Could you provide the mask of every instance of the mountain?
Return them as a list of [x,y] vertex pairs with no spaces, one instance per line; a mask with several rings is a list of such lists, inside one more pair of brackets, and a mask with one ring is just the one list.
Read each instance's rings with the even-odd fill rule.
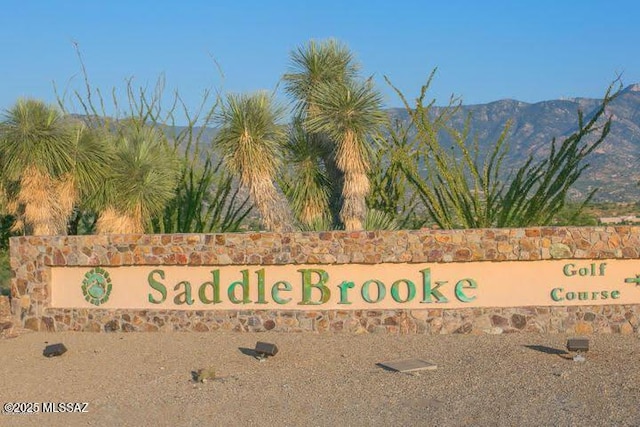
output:
[[[481,154],[489,151],[503,130],[507,122],[511,119],[511,125],[507,141],[510,149],[503,165],[513,165],[513,170],[522,165],[531,154],[535,159],[548,154],[554,136],[559,143],[578,128],[578,110],[583,111],[585,119],[599,107],[600,99],[574,98],[530,103],[507,99],[484,104],[462,106],[461,111],[453,118],[453,123],[456,128],[461,129],[466,118],[470,115],[470,133],[477,138]],[[589,166],[575,186],[575,197],[582,197],[590,192],[593,188],[599,188],[594,200],[599,201],[634,202],[640,200],[640,169],[635,168],[640,158],[640,83],[626,87],[606,109],[606,116],[612,116],[612,124],[610,133],[600,146],[587,159]],[[408,120],[408,113],[402,109],[390,109],[391,116],[401,120]],[[448,144],[447,135],[441,135],[442,144]],[[438,107],[434,107],[434,112],[438,112]]]
[[[465,120],[470,116],[470,134],[477,139],[481,155],[489,152],[510,119],[511,125],[507,140],[509,150],[503,165],[503,171],[506,175],[524,163],[531,154],[536,160],[548,155],[554,136],[559,143],[578,128],[578,111],[582,110],[586,121],[600,105],[601,99],[574,98],[530,103],[507,99],[484,104],[464,105],[453,119],[453,125],[459,129],[463,128]],[[593,201],[624,202],[636,202],[640,200],[640,169],[635,168],[640,158],[640,84],[633,84],[623,89],[615,100],[610,103],[605,114],[612,117],[611,131],[603,143],[587,157],[589,165],[575,185],[571,196],[580,200],[595,188],[599,188]],[[194,135],[203,130],[201,141],[207,145],[213,140],[217,130],[213,128],[194,128]],[[405,109],[389,109],[388,114],[395,119],[407,121],[408,115]],[[185,127],[170,127],[169,134],[174,136],[185,130]],[[441,135],[440,142],[446,145],[451,144],[448,135]],[[435,114],[442,107],[433,107]],[[509,170],[506,165],[513,166]]]

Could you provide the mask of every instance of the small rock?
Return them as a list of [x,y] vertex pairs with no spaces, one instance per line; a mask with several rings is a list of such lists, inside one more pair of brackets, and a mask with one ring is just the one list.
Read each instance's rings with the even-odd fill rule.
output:
[[559,377],[562,379],[566,379],[569,377],[569,373],[566,371],[561,372],[559,371],[554,371],[553,374],[554,376]]
[[209,367],[207,368],[201,369],[197,371],[196,380],[198,382],[204,383],[208,381],[212,381],[216,379],[215,368],[213,367]]
[[0,331],[11,328],[13,325],[13,323],[11,322],[0,322]]
[[527,322],[526,317],[520,314],[513,314],[511,318],[511,324],[517,329],[522,329],[526,326]]
[[549,249],[549,252],[552,258],[558,259],[559,258],[565,258],[571,256],[571,248],[568,246],[562,243],[553,243]]
[[593,325],[589,323],[583,322],[578,322],[575,326],[575,333],[581,335],[588,335],[593,333]]
[[576,354],[573,358],[574,361],[577,362],[585,362],[586,360],[585,356],[581,354]]

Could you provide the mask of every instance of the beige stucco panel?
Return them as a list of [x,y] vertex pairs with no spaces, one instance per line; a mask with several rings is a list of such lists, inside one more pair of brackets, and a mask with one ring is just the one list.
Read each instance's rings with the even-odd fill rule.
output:
[[[213,309],[224,310],[271,309],[302,310],[335,309],[403,309],[577,305],[640,304],[640,286],[630,280],[640,274],[640,260],[548,260],[544,261],[471,262],[462,263],[309,265],[253,266],[146,266],[104,267],[110,276],[112,287],[108,300],[98,306],[107,309],[175,309],[194,310]],[[51,306],[61,308],[98,308],[85,299],[82,289],[83,280],[90,267],[51,267]],[[243,279],[242,270],[248,270],[249,303],[232,303],[229,299],[228,290],[230,283]],[[219,287],[220,303],[206,304],[199,299],[199,291],[203,283],[212,281],[215,269],[219,271]],[[309,285],[308,302],[320,304],[299,304],[304,300],[303,277],[306,271],[309,284],[321,281],[320,269],[326,273],[325,289],[326,302],[320,303],[321,291]],[[166,298],[162,301],[161,291],[150,287],[150,276],[166,289]],[[264,292],[259,296],[257,271],[264,269]],[[190,287],[192,304],[176,304],[175,298],[186,300],[185,290]],[[205,299],[213,299],[213,285],[206,285]],[[242,287],[236,284],[234,297],[242,300]],[[282,301],[291,300],[282,304],[275,303],[272,292],[274,285],[278,290],[274,294]],[[410,301],[408,292],[412,287],[416,292]],[[384,295],[381,299],[377,289],[384,289]],[[291,291],[285,290],[287,286],[283,281],[291,285]],[[162,270],[164,275],[162,280],[158,270]]]

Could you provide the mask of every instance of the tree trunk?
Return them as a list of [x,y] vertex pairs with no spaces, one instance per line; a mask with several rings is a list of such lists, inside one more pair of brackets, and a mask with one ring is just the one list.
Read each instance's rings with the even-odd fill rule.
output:
[[366,216],[366,196],[370,189],[369,179],[367,175],[368,165],[358,143],[356,135],[352,131],[348,130],[345,134],[344,138],[337,148],[336,153],[336,163],[338,168],[344,172],[342,192],[342,207],[340,211],[340,218],[347,231],[353,231],[362,230]]
[[255,178],[250,181],[249,193],[261,215],[263,225],[266,230],[277,232],[290,232],[295,230],[295,221],[289,205],[283,195],[279,193],[271,180],[267,178]]

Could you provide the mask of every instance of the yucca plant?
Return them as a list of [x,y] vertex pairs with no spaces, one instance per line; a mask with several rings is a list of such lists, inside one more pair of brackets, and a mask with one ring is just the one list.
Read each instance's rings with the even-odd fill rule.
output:
[[[318,113],[318,107],[312,99],[312,93],[320,84],[345,84],[357,78],[360,67],[348,47],[335,39],[329,39],[320,41],[312,40],[291,52],[289,69],[283,78],[286,93],[290,95],[294,103],[296,119],[302,126],[302,132],[309,134],[306,141],[314,146],[308,153],[316,157],[311,161],[322,165],[327,179],[321,182],[329,196],[329,207],[333,224],[338,226],[343,183],[343,174],[337,166],[334,150],[336,145],[327,134],[313,133],[306,128],[306,120]],[[307,220],[319,226],[327,221],[319,217]],[[315,204],[315,199],[304,202],[310,205]],[[308,197],[314,197],[313,192],[309,192]]]
[[221,154],[223,163],[227,169],[237,176],[241,185],[247,189],[254,204],[260,213],[264,228],[271,231],[290,231],[295,228],[293,214],[283,194],[279,192],[274,183],[282,162],[282,153],[287,136],[285,126],[280,123],[283,117],[284,109],[276,105],[269,94],[262,92],[252,94],[228,95],[215,117],[219,130],[215,138],[215,147]]
[[[60,107],[80,114],[83,120],[93,129],[100,129],[112,135],[129,123],[156,129],[159,137],[165,138],[172,154],[177,152],[178,178],[173,189],[175,196],[168,201],[162,210],[154,212],[150,224],[146,220],[145,231],[157,233],[184,233],[234,231],[238,230],[251,209],[248,198],[240,195],[230,176],[207,152],[209,137],[208,127],[219,104],[219,97],[214,98],[213,106],[209,106],[210,92],[206,89],[200,103],[194,110],[186,106],[177,90],[166,100],[165,81],[161,75],[153,88],[135,87],[132,79],[127,80],[124,89],[114,88],[107,93],[91,85],[80,50],[76,47],[84,83],[84,90],[74,90],[70,93],[56,93]],[[134,221],[119,208],[106,205],[109,198],[107,189],[103,188],[74,211],[73,233],[89,233],[95,231],[97,219],[101,218],[101,231],[140,229],[139,221]],[[102,170],[107,170],[118,161],[113,160]],[[173,155],[167,159],[172,165],[175,159]],[[118,138],[110,138],[114,147]],[[112,227],[104,227],[110,222]],[[161,153],[167,151],[162,147]],[[98,216],[100,210],[104,211]]]
[[330,184],[324,167],[320,160],[322,148],[315,140],[319,136],[305,132],[300,121],[296,119],[291,128],[291,134],[285,151],[289,174],[279,180],[280,184],[289,200],[293,210],[302,228],[306,230],[317,230],[330,229],[332,220],[329,202],[329,192]]
[[340,219],[346,230],[362,230],[366,214],[366,197],[370,189],[368,174],[370,166],[370,139],[374,133],[387,118],[381,109],[381,95],[374,89],[371,80],[360,83],[351,81],[343,84],[329,83],[322,83],[316,86],[311,95],[311,102],[318,108],[315,114],[307,116],[305,124],[309,132],[327,135],[335,143],[333,154],[337,168],[343,173],[342,197]]
[[100,185],[103,180],[105,165],[108,161],[108,150],[104,145],[104,140],[81,122],[65,115],[59,110],[39,100],[20,100],[6,112],[0,126],[0,156],[3,160],[3,177],[5,181],[8,201],[7,210],[16,217],[15,230],[26,228],[25,232],[40,235],[66,234],[67,223],[76,203]]
[[178,178],[178,162],[164,135],[159,130],[132,120],[119,123],[119,128],[114,136],[115,158],[104,186],[104,192],[97,202],[100,213],[97,223],[97,231],[101,234],[143,233],[150,228],[150,220],[162,211],[166,205],[174,196]]
[[302,118],[315,113],[316,106],[311,98],[312,93],[319,84],[326,83],[346,83],[356,78],[360,67],[355,61],[353,55],[347,46],[334,39],[329,39],[322,41],[313,40],[291,52],[289,70],[283,77],[286,93],[290,95],[295,103],[297,116]]
[[368,209],[367,212],[364,223],[364,230],[399,230],[400,227],[393,215],[387,213],[383,211],[372,209]]
[[239,231],[243,223],[253,208],[247,195],[242,195],[229,172],[223,169],[221,160],[214,161],[207,131],[212,123],[214,115],[220,105],[220,98],[217,98],[212,107],[204,109],[209,94],[205,94],[203,102],[193,116],[187,107],[182,105],[187,124],[176,134],[172,136],[174,150],[182,153],[180,160],[180,177],[175,196],[167,205],[162,213],[153,219],[153,230],[157,233],[202,233]]

